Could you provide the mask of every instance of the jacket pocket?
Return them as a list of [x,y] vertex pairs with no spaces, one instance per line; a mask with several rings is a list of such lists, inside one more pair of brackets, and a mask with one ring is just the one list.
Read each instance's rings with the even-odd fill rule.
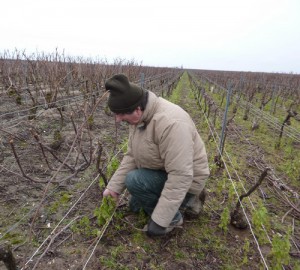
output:
[[155,169],[163,169],[164,167],[164,163],[160,156],[159,149],[158,145],[153,142],[154,141],[148,140],[147,139],[142,142],[140,142],[138,147],[137,158],[139,161],[140,167],[144,168]]

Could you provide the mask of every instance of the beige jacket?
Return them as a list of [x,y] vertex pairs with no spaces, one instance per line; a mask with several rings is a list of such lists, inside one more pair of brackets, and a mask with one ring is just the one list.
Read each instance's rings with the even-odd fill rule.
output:
[[203,190],[206,181],[209,175],[209,170],[205,146],[190,116],[180,107],[160,97],[149,91],[149,96],[146,108],[142,116],[141,123],[145,123],[146,127],[144,130],[136,126],[130,126],[128,150],[119,167],[111,179],[108,184],[107,188],[120,194],[125,188],[124,180],[128,172],[137,168],[144,168],[161,170],[165,170],[168,174],[168,178],[163,189],[159,200],[152,214],[152,219],[161,226],[166,227],[169,225],[180,206],[187,192],[198,195]]

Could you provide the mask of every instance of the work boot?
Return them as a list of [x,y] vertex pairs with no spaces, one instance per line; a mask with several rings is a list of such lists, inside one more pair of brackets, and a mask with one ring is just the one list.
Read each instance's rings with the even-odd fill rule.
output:
[[197,218],[202,210],[205,201],[206,195],[206,191],[204,188],[201,193],[198,196],[194,194],[188,193],[187,194],[180,208],[181,212],[182,210],[186,216],[192,218]]
[[166,233],[171,232],[174,228],[179,227],[183,224],[183,218],[180,212],[178,211],[176,215],[175,216],[172,221],[166,229]]
[[171,222],[168,227],[163,227],[154,222],[150,217],[150,219],[148,223],[143,229],[147,234],[148,236],[152,237],[161,236],[165,235],[170,232],[174,230],[173,229],[177,227],[181,228],[181,226],[183,223],[183,219],[181,213],[178,211],[175,216]]

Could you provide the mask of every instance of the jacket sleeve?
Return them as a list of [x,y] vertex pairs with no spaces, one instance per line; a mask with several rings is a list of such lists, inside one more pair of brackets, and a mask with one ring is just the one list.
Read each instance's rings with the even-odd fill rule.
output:
[[116,171],[110,180],[107,186],[108,189],[120,194],[124,191],[125,187],[125,180],[127,173],[136,168],[136,165],[134,157],[132,156],[131,145],[131,136],[129,136],[128,146],[127,151],[123,158],[121,163]]
[[168,174],[168,178],[163,189],[159,200],[151,216],[154,221],[161,226],[166,227],[169,225],[179,208],[183,200],[193,181],[193,158],[194,154],[193,139],[194,131],[191,125],[182,121],[177,120],[170,123],[163,129],[159,128],[159,129],[164,131],[160,134],[159,145],[160,153],[165,162],[165,169]]
[[194,150],[197,154],[197,158],[195,159],[194,160],[194,170],[193,181],[191,186],[188,192],[194,194],[198,196],[204,188],[210,173],[209,168],[208,160],[204,143],[201,138],[199,134],[197,137],[196,135],[196,139],[194,142],[194,146],[195,144]]

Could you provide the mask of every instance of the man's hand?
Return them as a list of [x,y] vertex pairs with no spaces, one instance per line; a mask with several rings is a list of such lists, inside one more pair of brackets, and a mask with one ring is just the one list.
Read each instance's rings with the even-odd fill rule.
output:
[[148,221],[147,235],[151,237],[156,236],[162,236],[166,234],[167,232],[166,228],[161,226],[156,223],[151,219],[150,219],[149,223]]
[[103,193],[103,197],[111,196],[112,197],[116,199],[118,199],[119,195],[119,194],[111,190],[107,189],[105,189]]

